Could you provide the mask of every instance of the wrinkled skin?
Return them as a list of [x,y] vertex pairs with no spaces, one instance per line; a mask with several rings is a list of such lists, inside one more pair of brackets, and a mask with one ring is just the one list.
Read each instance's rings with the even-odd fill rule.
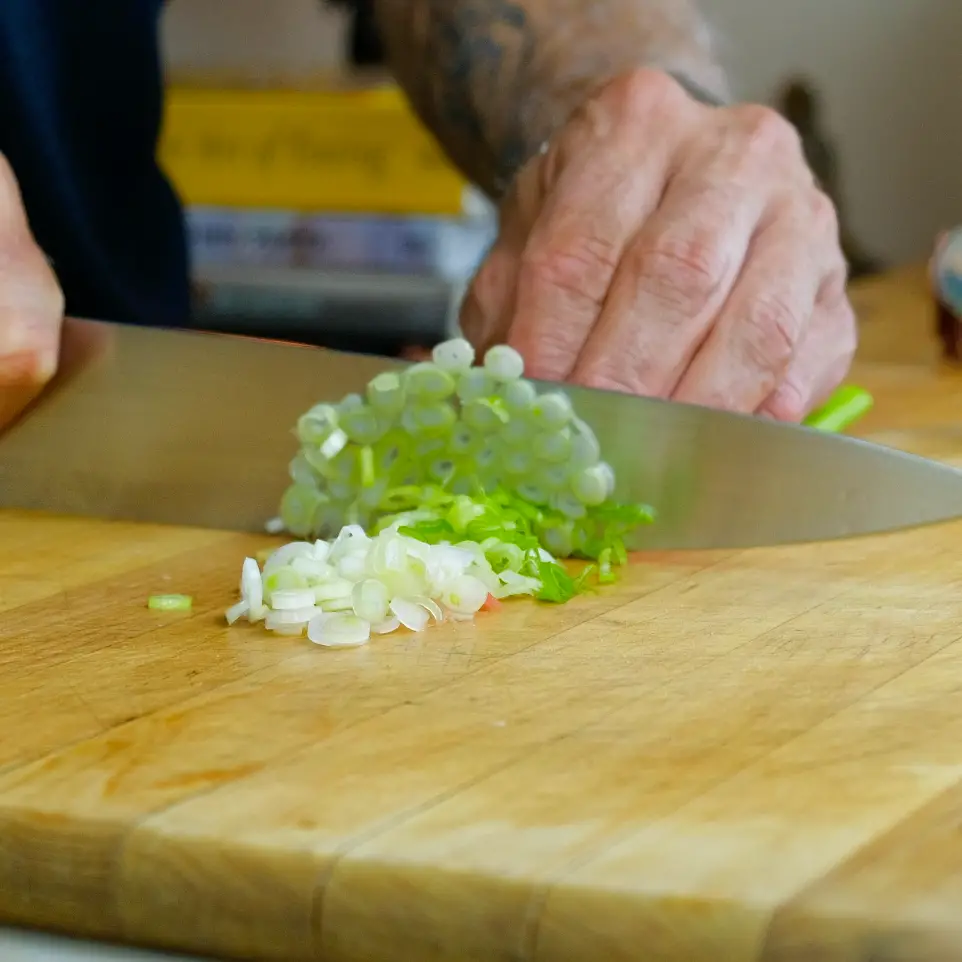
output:
[[8,425],[43,389],[57,370],[64,308],[64,298],[55,275],[46,258],[36,243],[29,228],[16,179],[7,162],[0,156],[0,429]]
[[505,340],[524,355],[529,376],[682,401],[797,422],[830,394],[846,375],[856,347],[856,324],[846,293],[846,272],[833,204],[814,182],[793,128],[775,112],[761,106],[708,107],[692,99],[667,74],[643,68],[613,80],[579,110],[543,151],[523,168],[501,206],[501,233],[471,286],[462,311],[463,332],[480,349]]

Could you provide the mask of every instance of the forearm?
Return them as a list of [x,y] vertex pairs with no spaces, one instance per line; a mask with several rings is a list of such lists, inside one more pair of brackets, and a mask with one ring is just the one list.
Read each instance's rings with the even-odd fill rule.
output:
[[376,0],[379,25],[393,70],[418,112],[462,171],[491,196],[497,197],[516,171],[594,90],[613,77],[635,67],[652,66],[680,74],[708,92],[723,97],[726,93],[724,77],[713,56],[708,29],[691,0],[405,0]]

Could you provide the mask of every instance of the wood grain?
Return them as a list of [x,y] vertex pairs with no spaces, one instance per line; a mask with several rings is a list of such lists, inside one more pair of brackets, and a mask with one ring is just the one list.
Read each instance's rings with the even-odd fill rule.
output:
[[[962,711],[962,523],[848,542],[767,550],[653,555],[639,558],[619,585],[557,608],[517,602],[476,622],[381,638],[362,649],[334,651],[222,622],[222,610],[234,599],[241,560],[273,539],[0,512],[0,919],[238,959],[349,962],[678,962],[962,960]],[[962,377],[929,361],[910,363],[879,354],[854,372],[879,399],[865,432],[891,443],[962,463],[962,433],[955,429]],[[196,598],[189,616],[148,612],[145,598],[156,591],[186,591]]]

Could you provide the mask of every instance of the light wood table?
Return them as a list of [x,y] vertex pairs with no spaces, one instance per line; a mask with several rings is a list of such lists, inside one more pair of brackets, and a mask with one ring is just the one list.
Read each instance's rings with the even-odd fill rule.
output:
[[[950,962],[962,952],[962,523],[822,546],[644,556],[617,586],[557,608],[518,603],[468,624],[384,637],[361,649],[334,652],[222,622],[244,557],[270,540],[227,533],[7,514],[0,514],[0,912],[5,922],[224,957],[341,962],[796,962]],[[865,353],[853,376],[879,396],[865,433],[942,457],[962,459],[958,419],[962,374],[938,368],[925,348],[924,304],[891,279],[866,290]],[[149,612],[149,593],[187,591],[197,599],[190,617]]]

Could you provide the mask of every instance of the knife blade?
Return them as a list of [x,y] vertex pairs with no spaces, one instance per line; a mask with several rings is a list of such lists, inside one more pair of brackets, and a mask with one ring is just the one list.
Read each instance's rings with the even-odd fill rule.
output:
[[[66,328],[61,372],[39,401],[0,438],[0,507],[224,529],[262,531],[288,483],[287,467],[298,448],[292,426],[311,405],[361,390],[376,373],[407,366],[396,360],[221,334],[145,328],[107,322],[71,320]],[[655,507],[656,522],[642,530],[630,547],[666,549],[736,548],[827,540],[929,524],[962,516],[962,470],[860,440],[763,419],[665,401],[562,385],[579,414],[597,433],[603,454],[617,473],[617,498],[643,501]]]

